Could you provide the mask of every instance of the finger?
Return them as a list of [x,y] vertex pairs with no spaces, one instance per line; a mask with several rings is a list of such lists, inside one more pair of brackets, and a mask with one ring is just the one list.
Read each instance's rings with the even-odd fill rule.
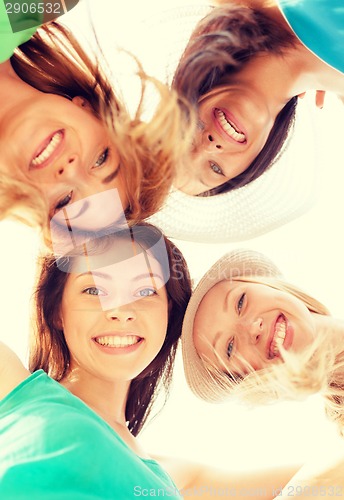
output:
[[325,95],[325,91],[316,91],[316,106],[321,109],[322,109],[324,105]]

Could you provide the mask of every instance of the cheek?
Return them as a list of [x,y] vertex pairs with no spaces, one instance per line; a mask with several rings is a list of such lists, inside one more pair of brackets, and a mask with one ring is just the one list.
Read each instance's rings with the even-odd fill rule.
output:
[[233,371],[241,375],[248,375],[252,370],[257,371],[263,368],[265,364],[264,360],[258,350],[251,346],[251,348],[242,348],[237,354],[233,360],[232,367]]

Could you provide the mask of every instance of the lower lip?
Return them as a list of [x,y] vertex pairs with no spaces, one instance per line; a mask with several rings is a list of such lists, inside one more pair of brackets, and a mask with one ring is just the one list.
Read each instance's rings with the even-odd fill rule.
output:
[[[228,111],[222,108],[216,108],[212,109],[214,123],[216,128],[221,135],[223,137],[228,141],[238,145],[243,146],[247,144],[247,138],[247,134],[241,126],[237,121],[235,117]],[[237,129],[241,130],[244,134],[246,138],[245,142],[239,142],[234,139],[229,135],[227,133],[222,127],[218,120],[216,113],[216,109],[217,109],[223,112],[228,120],[235,124]]]
[[104,346],[100,344],[94,340],[93,341],[97,348],[102,352],[106,354],[115,355],[126,355],[134,352],[139,349],[139,348],[143,343],[144,339],[140,339],[137,343],[129,346],[123,347],[112,347]]
[[286,334],[285,339],[283,345],[284,349],[288,350],[291,346],[293,342],[294,334],[294,330],[287,319],[286,320]]
[[39,170],[46,167],[48,165],[59,155],[62,150],[64,143],[65,134],[64,130],[56,130],[56,131],[52,133],[49,137],[45,139],[37,149],[33,156],[33,159],[43,151],[47,146],[51,140],[54,135],[59,132],[63,133],[62,134],[62,138],[60,142],[56,148],[50,156],[38,166],[35,166],[31,164],[32,160],[31,159],[30,166],[30,170]]

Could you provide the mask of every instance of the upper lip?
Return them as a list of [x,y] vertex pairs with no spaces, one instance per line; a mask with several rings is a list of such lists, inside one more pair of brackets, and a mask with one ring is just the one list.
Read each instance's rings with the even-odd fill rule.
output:
[[271,329],[270,334],[267,341],[266,348],[266,356],[268,359],[272,359],[274,357],[271,351],[271,348],[274,337],[276,333],[276,326],[277,322],[281,317],[287,324],[287,320],[285,316],[281,313],[279,313],[274,321],[271,326]]
[[[55,159],[59,156],[64,146],[65,138],[65,132],[62,128],[58,130],[56,130],[44,139],[36,149],[31,158],[29,165],[29,170],[38,170],[46,167]],[[52,152],[43,162],[38,165],[33,165],[33,160],[43,152],[47,148],[49,144],[52,139],[56,134],[60,134],[62,137],[61,141],[55,148]]]
[[[231,113],[227,110],[223,108],[214,108],[213,111],[213,117],[215,125],[218,131],[225,140],[228,141],[238,144],[243,146],[247,144],[247,133],[246,131],[238,121],[236,117]],[[226,117],[226,119],[230,121],[235,127],[235,129],[240,131],[243,135],[244,133],[246,141],[242,142],[237,141],[229,135],[224,131],[218,122],[217,115],[216,117],[216,112],[217,110],[223,112]]]

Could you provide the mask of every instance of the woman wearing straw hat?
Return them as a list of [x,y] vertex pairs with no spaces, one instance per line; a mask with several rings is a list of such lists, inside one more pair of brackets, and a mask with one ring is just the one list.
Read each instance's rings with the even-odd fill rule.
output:
[[[237,250],[229,253],[217,261],[203,277],[192,295],[184,319],[182,336],[184,367],[189,386],[198,397],[210,402],[224,401],[233,395],[258,403],[279,399],[294,399],[317,392],[323,393],[327,414],[338,426],[340,433],[344,436],[344,387],[343,352],[344,323],[333,318],[325,306],[302,290],[287,282],[278,268],[266,257],[260,253],[246,250]],[[314,486],[329,485],[336,480],[338,488],[344,486],[344,459],[342,451],[331,466],[325,465],[317,477],[313,476],[310,469],[300,473],[291,484],[308,482]]]

